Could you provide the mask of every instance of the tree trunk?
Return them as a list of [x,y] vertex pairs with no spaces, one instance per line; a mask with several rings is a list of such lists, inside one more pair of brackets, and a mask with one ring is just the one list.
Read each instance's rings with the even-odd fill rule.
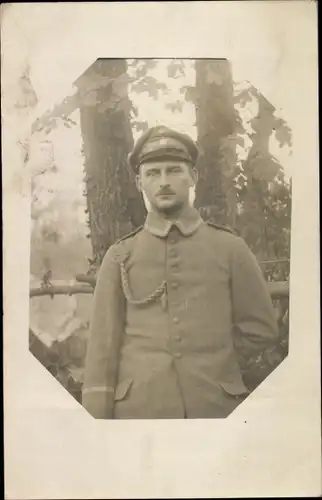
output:
[[75,83],[79,90],[80,116],[85,162],[85,178],[90,234],[93,253],[92,264],[95,269],[99,266],[106,251],[111,244],[124,235],[143,223],[145,210],[141,197],[135,186],[134,179],[129,170],[127,163],[127,157],[133,146],[133,139],[130,118],[131,103],[128,97],[127,88],[128,84],[127,73],[127,65],[126,60],[98,59]]
[[230,64],[226,59],[218,60],[196,60],[196,123],[198,134],[198,142],[202,152],[198,166],[199,179],[196,191],[196,205],[203,217],[218,223],[229,224],[233,223],[236,206],[236,200],[231,180],[236,167],[236,146],[234,138],[238,121],[233,102],[233,84]]
[[269,142],[273,129],[275,119],[274,115],[275,107],[260,94],[258,94],[258,112],[251,124],[254,132],[251,137],[253,143],[246,160],[243,165],[243,169],[247,179],[247,191],[244,200],[244,217],[241,217],[240,224],[240,232],[257,256],[259,260],[266,260],[269,256],[267,232],[269,228],[267,209],[266,204],[270,197],[268,186],[268,182],[274,180],[274,166],[271,173],[270,168],[271,156],[269,152]]

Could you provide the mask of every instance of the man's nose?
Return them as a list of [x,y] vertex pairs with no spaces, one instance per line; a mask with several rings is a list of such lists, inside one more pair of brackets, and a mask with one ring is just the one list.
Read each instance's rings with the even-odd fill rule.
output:
[[165,172],[161,172],[160,183],[162,187],[164,187],[169,186],[169,181],[168,174]]

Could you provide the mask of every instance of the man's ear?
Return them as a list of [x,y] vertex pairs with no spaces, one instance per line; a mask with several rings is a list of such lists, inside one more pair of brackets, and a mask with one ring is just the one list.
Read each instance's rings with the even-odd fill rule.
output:
[[142,191],[142,187],[140,175],[138,173],[135,178],[136,185],[137,189],[141,192]]
[[189,170],[190,170],[190,174],[192,181],[192,185],[196,185],[198,180],[198,173],[196,169],[192,167],[190,167]]

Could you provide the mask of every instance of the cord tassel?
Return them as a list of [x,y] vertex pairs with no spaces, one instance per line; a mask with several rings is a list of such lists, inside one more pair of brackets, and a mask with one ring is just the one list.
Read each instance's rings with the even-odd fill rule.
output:
[[168,303],[167,298],[167,290],[166,285],[165,285],[163,293],[161,297],[161,300],[162,308],[165,312],[167,309],[167,305],[168,307],[167,301]]

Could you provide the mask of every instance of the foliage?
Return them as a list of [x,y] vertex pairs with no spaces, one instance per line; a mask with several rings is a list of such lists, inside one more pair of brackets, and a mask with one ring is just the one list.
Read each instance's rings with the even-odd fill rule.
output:
[[240,363],[244,381],[249,390],[252,391],[283,361],[288,354],[289,344],[289,298],[281,299],[273,302],[276,310],[279,332],[279,338],[277,343],[272,347],[262,352],[257,356],[246,359],[242,359]]
[[81,389],[83,381],[83,375],[84,369],[83,367],[87,343],[87,339],[81,337],[75,332],[68,338],[60,342],[55,339],[49,347],[45,345],[30,328],[29,331],[29,348],[32,353],[69,393],[79,402],[81,402]]
[[[252,145],[245,160],[241,162],[239,175],[234,179],[234,183],[237,195],[238,214],[235,221],[235,226],[238,231],[245,239],[260,261],[285,258],[289,258],[290,252],[291,191],[291,184],[286,181],[282,165],[269,151],[269,142],[275,130],[275,137],[279,138],[281,147],[285,144],[291,146],[290,130],[283,120],[275,117],[273,106],[254,88],[249,87],[249,96],[256,96],[258,112],[250,121],[251,131],[250,137]],[[266,270],[267,279],[274,277],[268,275]],[[242,98],[245,100],[245,90]]]
[[[168,91],[167,85],[151,75],[151,71],[158,67],[158,59],[135,59],[128,61],[128,71],[127,73],[129,81],[129,85],[128,89],[129,95],[138,94],[145,94],[155,101],[166,94]],[[139,133],[144,132],[148,127],[147,121],[139,120],[139,109],[134,103],[133,99],[131,99],[131,109],[130,118],[132,129]]]

